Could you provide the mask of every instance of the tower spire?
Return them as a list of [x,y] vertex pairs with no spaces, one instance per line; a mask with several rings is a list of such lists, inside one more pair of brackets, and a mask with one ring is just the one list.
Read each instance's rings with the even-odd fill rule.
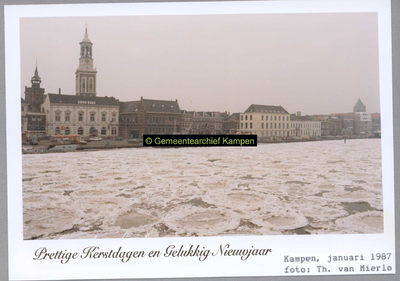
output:
[[85,38],[88,38],[87,25],[88,27],[87,21],[85,24],[86,28],[85,26]]
[[76,94],[83,96],[96,96],[96,91],[97,87],[96,82],[96,74],[97,72],[93,65],[92,50],[93,44],[90,40],[88,36],[88,24],[86,21],[85,26],[85,32],[83,40],[79,43],[80,45],[80,51],[79,66],[76,72]]
[[37,59],[36,61],[36,65],[34,75],[31,79],[32,85],[36,85],[35,84],[39,85],[40,88],[41,78],[39,76],[37,66]]

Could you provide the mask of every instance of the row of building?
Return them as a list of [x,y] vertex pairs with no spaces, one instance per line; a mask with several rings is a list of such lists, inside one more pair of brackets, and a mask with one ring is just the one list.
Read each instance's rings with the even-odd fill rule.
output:
[[78,134],[84,137],[95,136],[121,136],[125,138],[138,138],[146,134],[255,134],[260,138],[271,139],[292,137],[305,138],[318,138],[322,136],[350,135],[367,136],[373,135],[374,131],[380,131],[380,114],[374,114],[366,113],[366,106],[358,99],[352,113],[324,115],[302,116],[300,112],[289,114],[282,106],[260,105],[252,104],[242,113],[199,111],[187,111],[181,109],[177,100],[156,100],[140,98],[140,100],[123,102],[113,97],[97,97],[97,70],[94,66],[92,54],[93,44],[90,40],[86,28],[84,38],[80,44],[79,66],[75,73],[76,79],[76,95],[63,95],[60,88],[58,93],[45,93],[45,89],[41,88],[41,80],[37,67],[31,80],[31,87],[25,87],[25,99],[21,99],[21,132],[28,138],[41,138],[46,136]]

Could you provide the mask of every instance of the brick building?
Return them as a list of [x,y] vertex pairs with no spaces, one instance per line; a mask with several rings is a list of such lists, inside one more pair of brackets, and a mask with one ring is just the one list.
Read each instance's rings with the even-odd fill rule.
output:
[[143,134],[172,134],[181,132],[181,122],[182,114],[177,100],[173,101],[159,100],[144,99],[141,96],[141,100],[137,101],[124,102],[120,102],[120,114],[119,118],[120,122],[119,126],[120,134],[123,138],[139,138],[143,136]]

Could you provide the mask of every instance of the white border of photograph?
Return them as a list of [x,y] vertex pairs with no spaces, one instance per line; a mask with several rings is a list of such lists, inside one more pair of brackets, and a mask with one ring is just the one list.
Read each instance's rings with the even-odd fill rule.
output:
[[[122,278],[192,277],[247,276],[279,276],[284,275],[283,255],[300,256],[317,256],[324,259],[329,255],[354,255],[385,252],[392,253],[392,261],[385,263],[393,267],[391,272],[363,272],[367,274],[395,274],[394,175],[393,129],[391,24],[390,1],[344,1],[294,1],[260,2],[154,3],[128,4],[85,4],[5,6],[6,93],[8,218],[9,250],[9,275],[11,280],[99,279]],[[384,233],[355,235],[346,234],[338,235],[242,236],[170,238],[158,238],[49,240],[23,240],[22,171],[20,120],[21,76],[19,19],[26,17],[65,17],[173,15],[240,14],[298,13],[347,13],[350,12],[378,12],[379,52],[379,79],[381,112]],[[35,251],[41,247],[47,247],[51,252],[64,251],[81,253],[83,248],[90,246],[98,246],[103,251],[116,250],[120,247],[126,251],[145,251],[158,250],[162,252],[171,244],[179,248],[182,244],[186,249],[192,245],[197,245],[216,252],[221,245],[229,244],[234,249],[258,248],[273,249],[267,256],[252,256],[244,261],[237,257],[212,256],[201,262],[197,257],[187,258],[148,258],[132,259],[125,264],[119,259],[70,260],[66,265],[57,260],[33,261]],[[350,274],[333,270],[325,275]],[[302,275],[319,275],[313,271]],[[330,266],[326,261],[319,264]]]

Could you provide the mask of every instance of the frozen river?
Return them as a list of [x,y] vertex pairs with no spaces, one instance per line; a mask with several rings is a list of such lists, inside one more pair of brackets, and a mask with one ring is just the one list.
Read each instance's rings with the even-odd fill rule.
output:
[[256,147],[170,148],[144,148],[33,155],[23,155],[23,175],[24,239],[115,238],[144,237],[240,235],[321,234],[358,233],[383,233],[382,183],[380,139],[366,139],[364,140],[330,141],[299,143],[263,144]]

